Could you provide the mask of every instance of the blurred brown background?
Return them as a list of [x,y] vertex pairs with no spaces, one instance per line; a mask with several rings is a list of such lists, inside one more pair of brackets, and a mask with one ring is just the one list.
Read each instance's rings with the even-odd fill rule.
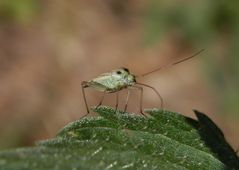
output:
[[[78,119],[86,113],[81,92],[81,81],[90,79],[101,73],[123,66],[129,68],[134,74],[142,74],[164,64],[192,54],[202,48],[207,49],[204,53],[191,60],[166,70],[152,74],[137,81],[143,82],[156,87],[163,97],[166,109],[177,111],[194,118],[192,109],[197,109],[207,114],[218,124],[231,144],[236,149],[239,144],[238,130],[239,126],[239,81],[238,77],[239,69],[239,13],[238,9],[239,4],[236,0],[231,2],[221,0],[214,2],[206,0],[199,1],[185,0],[150,0],[146,1],[134,0],[92,0],[88,1],[82,0],[0,0],[0,148],[8,148],[31,145],[38,140],[54,137],[59,129],[68,123]],[[144,102],[144,108],[159,107],[158,99],[149,89],[145,89]],[[90,106],[98,104],[101,94],[87,88],[87,98]],[[138,94],[133,90],[129,105],[129,111],[138,112]],[[114,94],[109,94],[103,104],[114,106]],[[126,92],[120,92],[121,108],[123,108]]]

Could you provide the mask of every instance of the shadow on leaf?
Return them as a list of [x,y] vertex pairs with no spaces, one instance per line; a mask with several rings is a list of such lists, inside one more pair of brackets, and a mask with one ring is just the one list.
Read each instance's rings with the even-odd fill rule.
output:
[[197,127],[202,140],[204,140],[206,145],[212,150],[212,152],[216,154],[217,158],[231,169],[239,169],[239,159],[236,153],[233,149],[228,143],[225,138],[222,132],[212,120],[206,115],[196,110],[194,110],[194,112],[198,119],[199,127],[200,128]]

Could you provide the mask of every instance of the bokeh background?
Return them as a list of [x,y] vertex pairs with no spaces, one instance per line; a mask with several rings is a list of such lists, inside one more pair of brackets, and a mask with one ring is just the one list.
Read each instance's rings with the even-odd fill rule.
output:
[[[138,80],[153,86],[160,92],[164,99],[166,109],[176,111],[188,116],[194,117],[192,109],[197,109],[209,115],[219,126],[232,146],[236,149],[239,144],[239,77],[239,1],[184,0],[91,0],[0,0],[0,149],[34,145],[35,141],[55,136],[59,129],[68,123],[78,119],[86,113],[81,92],[81,81],[90,79],[101,73],[123,66],[127,67],[134,73],[138,75],[180,58],[188,56],[203,48],[207,50],[203,53],[191,60],[165,70],[160,71]],[[159,107],[159,101],[152,91],[145,88],[144,103],[144,108]],[[91,106],[97,105],[102,94],[91,89],[87,89],[87,100]],[[129,104],[129,111],[138,112],[139,94],[133,90]],[[110,93],[105,100],[106,105],[114,106],[114,95]],[[120,107],[123,108],[126,92],[122,91],[120,95]]]

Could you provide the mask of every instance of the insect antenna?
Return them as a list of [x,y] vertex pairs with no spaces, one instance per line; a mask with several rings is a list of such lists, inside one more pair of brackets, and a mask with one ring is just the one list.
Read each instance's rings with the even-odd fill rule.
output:
[[198,55],[204,51],[204,49],[202,49],[192,55],[188,57],[180,59],[181,60],[175,61],[166,65],[162,66],[158,68],[148,72],[141,75],[135,76],[138,77],[143,77],[150,74],[163,69],[170,67],[174,65],[176,65],[180,63],[190,59]]

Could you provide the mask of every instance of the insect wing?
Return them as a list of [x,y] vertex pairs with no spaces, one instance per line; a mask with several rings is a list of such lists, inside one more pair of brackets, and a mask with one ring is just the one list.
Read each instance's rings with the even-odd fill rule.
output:
[[118,85],[119,80],[120,81],[118,77],[114,76],[110,73],[106,73],[102,74],[96,78],[91,81],[91,83],[92,87],[93,87],[101,91],[109,91],[117,89]]

